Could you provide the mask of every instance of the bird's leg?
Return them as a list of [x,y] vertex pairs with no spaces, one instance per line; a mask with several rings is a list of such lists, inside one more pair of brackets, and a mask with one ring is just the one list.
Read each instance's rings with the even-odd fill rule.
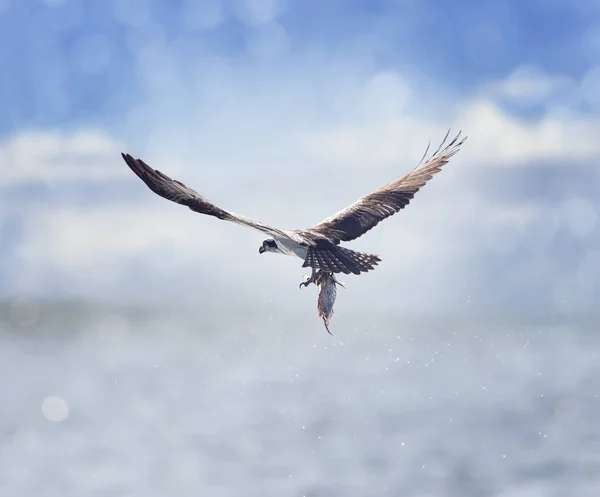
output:
[[305,279],[305,281],[301,283],[300,282],[299,288],[302,288],[302,286],[308,287],[311,283],[315,283],[316,279],[317,271],[315,268],[310,268],[312,269],[312,273],[310,277],[303,275]]

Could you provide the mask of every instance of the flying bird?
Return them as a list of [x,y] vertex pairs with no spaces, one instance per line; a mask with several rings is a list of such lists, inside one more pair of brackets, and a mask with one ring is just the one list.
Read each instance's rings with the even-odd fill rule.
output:
[[252,228],[268,235],[259,248],[259,254],[270,252],[296,256],[303,260],[303,267],[310,267],[313,273],[300,286],[317,283],[318,270],[334,273],[359,274],[372,270],[382,260],[376,255],[357,252],[344,247],[340,243],[357,239],[381,222],[407,206],[416,193],[458,152],[466,137],[460,139],[461,132],[447,144],[449,130],[438,149],[427,159],[428,147],[419,163],[412,171],[358,200],[349,206],[309,228],[294,230],[281,230],[258,221],[226,210],[214,204],[194,190],[182,183],[151,167],[142,160],[123,153],[122,157],[134,173],[156,194],[166,199],[188,207],[193,211]]

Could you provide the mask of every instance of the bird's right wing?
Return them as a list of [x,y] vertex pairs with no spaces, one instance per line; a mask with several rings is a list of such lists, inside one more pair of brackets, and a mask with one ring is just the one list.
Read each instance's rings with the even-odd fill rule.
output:
[[215,205],[181,182],[173,179],[161,172],[152,168],[141,159],[136,159],[130,155],[122,153],[122,157],[134,173],[155,193],[163,198],[188,207],[195,212],[212,216],[222,220],[228,221],[255,229],[274,237],[288,237],[284,232],[255,220],[225,210]]
[[456,154],[466,138],[460,139],[461,132],[447,144],[448,132],[439,148],[426,160],[428,147],[419,165],[412,171],[371,193],[361,198],[351,205],[322,221],[313,227],[303,230],[299,230],[303,236],[310,238],[324,237],[330,241],[337,244],[341,241],[351,241],[361,236],[379,223],[407,206],[416,193]]

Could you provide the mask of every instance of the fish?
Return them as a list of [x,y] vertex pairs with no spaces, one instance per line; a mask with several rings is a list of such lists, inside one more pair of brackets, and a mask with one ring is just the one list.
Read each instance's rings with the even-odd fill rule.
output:
[[336,279],[333,273],[328,271],[320,270],[317,273],[315,282],[319,289],[318,301],[317,304],[318,314],[322,319],[326,329],[329,334],[332,335],[328,325],[334,313],[333,308],[337,295],[337,285],[339,285],[345,289],[344,285]]

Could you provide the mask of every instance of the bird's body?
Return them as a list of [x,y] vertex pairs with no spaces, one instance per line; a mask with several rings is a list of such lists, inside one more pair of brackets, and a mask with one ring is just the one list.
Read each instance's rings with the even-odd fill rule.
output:
[[300,242],[290,238],[282,238],[277,240],[278,252],[284,255],[296,256],[305,261],[308,251],[308,246]]
[[466,137],[459,141],[460,133],[444,147],[448,134],[434,155],[425,161],[426,151],[420,163],[414,170],[370,194],[359,199],[355,203],[307,229],[291,230],[284,231],[238,214],[227,211],[211,203],[194,190],[147,165],[143,160],[133,158],[130,154],[122,154],[123,159],[136,175],[153,191],[160,196],[177,203],[187,206],[194,211],[255,229],[269,235],[259,248],[259,253],[270,252],[300,257],[304,262],[303,267],[312,267],[312,276],[303,285],[314,283],[318,270],[334,273],[358,274],[372,270],[381,260],[377,255],[360,253],[341,246],[340,243],[356,239],[374,227],[383,220],[391,216],[409,204],[415,193],[435,174],[440,170],[459,149]]

